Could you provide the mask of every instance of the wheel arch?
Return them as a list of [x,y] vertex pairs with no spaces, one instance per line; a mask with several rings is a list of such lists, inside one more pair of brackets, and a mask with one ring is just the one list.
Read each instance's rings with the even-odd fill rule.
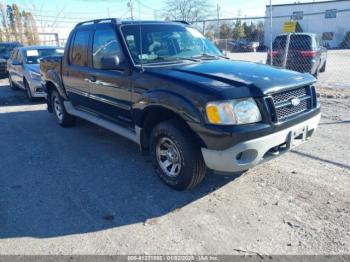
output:
[[143,151],[149,149],[150,136],[152,131],[155,126],[162,122],[169,121],[174,121],[178,127],[182,129],[184,128],[191,133],[193,138],[200,147],[206,147],[205,143],[196,133],[191,126],[191,123],[180,114],[168,106],[158,104],[148,106],[148,107],[143,110],[142,115],[138,120],[136,124],[140,127],[142,131],[140,134],[140,146]]

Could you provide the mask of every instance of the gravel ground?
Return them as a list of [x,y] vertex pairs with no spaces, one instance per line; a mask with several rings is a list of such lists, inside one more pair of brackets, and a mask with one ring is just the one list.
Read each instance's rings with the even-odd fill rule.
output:
[[350,248],[350,134],[348,130],[350,122],[350,100],[348,96],[329,95],[327,88],[320,89],[323,114],[321,124],[312,140],[293,151],[272,161],[259,166],[240,176],[224,176],[209,174],[199,187],[189,192],[176,192],[163,185],[154,174],[149,160],[139,153],[137,146],[118,136],[84,121],[79,121],[76,127],[65,129],[59,127],[54,121],[53,116],[47,113],[42,102],[28,103],[21,91],[12,91],[3,80],[0,89],[0,254],[255,254],[350,254]]

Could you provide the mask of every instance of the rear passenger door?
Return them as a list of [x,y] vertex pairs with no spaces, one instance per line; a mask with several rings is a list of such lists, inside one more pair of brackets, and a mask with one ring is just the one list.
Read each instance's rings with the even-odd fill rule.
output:
[[131,119],[131,79],[129,74],[122,70],[106,70],[101,68],[101,58],[114,58],[118,56],[120,64],[125,63],[126,59],[123,52],[120,42],[114,27],[99,27],[94,33],[93,42],[92,40],[91,69],[87,77],[90,81],[90,97],[93,101],[94,111],[101,115],[127,127],[131,127],[133,123]]
[[7,64],[9,74],[12,80],[12,81],[16,82],[15,69],[15,68],[12,63],[13,61],[17,59],[18,48],[17,50],[17,48],[13,50]]
[[19,64],[15,65],[14,66],[12,62],[12,72],[11,77],[13,77],[13,81],[17,83],[17,84],[23,88],[24,88],[23,83],[23,56],[22,51],[20,48],[17,53],[16,58],[15,60],[19,62],[17,63]]
[[69,49],[69,53],[67,58],[63,67],[62,75],[66,90],[74,106],[84,110],[88,110],[91,106],[88,98],[89,94],[89,80],[87,76],[89,70],[88,55],[89,46],[92,30],[90,29],[79,29],[74,33]]

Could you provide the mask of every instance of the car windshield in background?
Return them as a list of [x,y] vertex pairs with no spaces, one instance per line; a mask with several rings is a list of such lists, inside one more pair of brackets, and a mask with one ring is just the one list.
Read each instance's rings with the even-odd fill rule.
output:
[[18,47],[18,45],[12,44],[0,44],[0,54],[1,56],[6,55],[4,56],[9,56],[9,55],[14,48]]
[[[208,40],[199,32],[195,29],[178,25],[157,25],[151,24],[149,25],[126,25],[122,27],[122,32],[133,60],[137,64],[141,64],[141,59],[144,64],[149,64],[173,62],[186,60],[205,59],[213,59],[222,55],[220,51],[216,48],[214,44]],[[141,36],[142,41],[139,40]]]
[[33,49],[27,50],[25,51],[26,61],[27,64],[39,64],[41,58],[48,56],[59,56],[63,55],[64,49],[54,48],[52,49]]
[[[312,40],[310,36],[308,35],[291,35],[290,44],[289,48],[291,49],[298,50],[311,50],[312,48]],[[274,40],[273,45],[273,49],[276,50],[281,49],[285,49],[287,38],[286,34],[282,36],[279,36]]]

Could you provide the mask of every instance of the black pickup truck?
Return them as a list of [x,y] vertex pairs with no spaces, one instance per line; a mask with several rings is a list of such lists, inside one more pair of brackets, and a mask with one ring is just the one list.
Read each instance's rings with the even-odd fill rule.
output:
[[49,57],[41,59],[41,70],[42,84],[47,93],[48,110],[53,113],[58,123],[63,127],[72,126],[75,122],[76,117],[85,119],[110,130],[139,144],[141,150],[150,153],[156,172],[165,183],[175,189],[180,190],[192,188],[202,181],[208,169],[223,172],[241,172],[284,153],[310,138],[317,127],[320,119],[320,107],[317,101],[314,84],[315,78],[309,74],[277,69],[266,65],[240,61],[232,61],[223,56],[217,48],[199,32],[185,23],[177,22],[137,21],[120,21],[116,19],[104,19],[84,22],[77,25],[70,34],[63,57]]

